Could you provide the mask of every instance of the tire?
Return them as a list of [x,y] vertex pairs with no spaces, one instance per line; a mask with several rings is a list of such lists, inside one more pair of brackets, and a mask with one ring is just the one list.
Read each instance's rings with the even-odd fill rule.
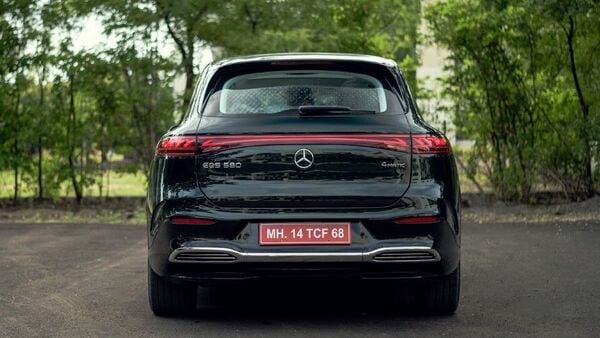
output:
[[193,313],[196,307],[197,293],[197,287],[192,285],[177,284],[160,277],[148,266],[148,295],[150,308],[156,316],[167,316],[188,315]]
[[425,310],[428,314],[448,316],[454,314],[459,304],[460,292],[460,263],[456,270],[449,275],[432,280],[426,285],[422,295],[422,304]]

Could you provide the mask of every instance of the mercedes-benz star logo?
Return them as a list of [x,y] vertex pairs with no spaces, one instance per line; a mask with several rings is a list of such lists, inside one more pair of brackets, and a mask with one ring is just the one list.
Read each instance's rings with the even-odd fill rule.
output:
[[314,162],[314,157],[313,153],[309,150],[305,148],[301,148],[295,152],[294,159],[296,166],[302,169],[306,169],[312,166]]

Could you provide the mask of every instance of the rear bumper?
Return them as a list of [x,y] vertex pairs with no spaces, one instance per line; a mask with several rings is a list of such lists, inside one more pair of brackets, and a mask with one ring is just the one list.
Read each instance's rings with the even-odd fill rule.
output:
[[[366,279],[388,280],[423,278],[447,275],[457,268],[460,256],[459,226],[446,217],[443,202],[435,204],[426,212],[440,214],[440,222],[433,224],[398,225],[389,223],[390,218],[407,216],[407,209],[357,212],[269,213],[228,212],[217,215],[213,209],[210,214],[203,214],[195,209],[194,217],[207,217],[217,220],[217,224],[211,226],[177,225],[169,223],[169,217],[183,214],[190,215],[190,211],[164,205],[159,208],[149,229],[149,247],[148,256],[151,269],[159,275],[176,281],[204,284],[216,284],[235,281],[274,279]],[[258,244],[259,223],[300,220],[337,221],[350,221],[351,245],[320,245],[262,246]]]
[[432,277],[440,275],[440,265],[441,258],[437,250],[425,246],[413,247],[390,246],[367,251],[347,252],[323,251],[281,251],[245,252],[223,247],[189,247],[177,248],[170,254],[166,277],[176,281],[207,285],[219,285],[231,283],[276,280],[282,279],[289,280],[389,280],[408,279]]
[[233,265],[225,267],[216,265],[194,266],[196,268],[169,274],[164,276],[172,281],[210,286],[215,286],[233,284],[245,284],[254,282],[283,281],[289,282],[298,281],[380,281],[416,280],[441,276],[439,270],[433,264],[425,265],[418,264],[402,265],[396,264],[376,265],[361,263],[338,262],[332,263],[291,263],[287,262],[270,264],[260,263],[248,263]]
[[396,246],[384,247],[367,251],[338,252],[332,251],[303,251],[275,252],[270,251],[254,252],[247,252],[224,247],[212,246],[204,246],[200,247],[181,247],[174,250],[169,257],[169,262],[174,263],[199,264],[269,263],[286,262],[311,262],[315,263],[334,262],[351,262],[396,263],[427,263],[440,261],[440,255],[435,249],[425,246]]

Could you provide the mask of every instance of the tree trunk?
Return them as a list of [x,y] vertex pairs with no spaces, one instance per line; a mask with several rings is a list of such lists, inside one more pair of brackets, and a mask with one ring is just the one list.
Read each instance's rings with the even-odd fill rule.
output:
[[[189,60],[186,64],[185,71],[186,75],[185,90],[183,101],[183,104],[184,110],[187,110],[190,102],[193,89],[194,82],[195,76],[193,70],[193,60]],[[181,120],[185,114],[182,114],[180,121],[181,123]]]
[[165,8],[158,4],[157,10],[161,12],[169,35],[173,40],[180,54],[181,60],[181,64],[183,68],[186,79],[185,84],[185,90],[183,98],[183,103],[184,111],[179,120],[179,124],[182,122],[191,100],[195,80],[194,67],[195,40],[197,36],[193,29],[194,26],[207,11],[209,7],[205,6],[192,17],[185,19],[184,27],[179,30],[176,29],[177,23],[172,21],[172,3]]
[[[18,198],[19,186],[19,168],[18,161],[15,160],[13,168],[14,176],[14,185],[13,198],[13,202],[16,203]],[[15,155],[18,155],[18,152],[17,141],[15,140],[13,149],[15,153]]]
[[42,169],[43,161],[43,156],[42,135],[38,136],[37,149],[37,156],[38,154],[37,163],[37,176],[38,194],[37,198],[40,200],[44,197],[43,190],[43,173]]
[[[38,157],[37,160],[37,183],[38,187],[37,191],[38,193],[37,198],[42,199],[44,195],[43,182],[43,140],[42,131],[44,128],[40,123],[38,129],[37,152]],[[42,67],[42,72],[40,76],[39,83],[39,103],[40,111],[38,119],[41,119],[41,112],[44,108],[45,100],[45,94],[44,85],[46,73],[46,67],[45,63]]]
[[77,204],[80,204],[82,199],[82,192],[75,173],[75,165],[72,154],[71,152],[68,157],[69,169],[71,182],[74,189]]
[[[14,181],[13,202],[16,203],[18,198],[19,192],[19,167],[20,163],[19,152],[18,135],[15,135],[13,146],[13,161]],[[15,74],[15,89],[16,93],[15,108],[15,124],[20,128],[20,118],[19,120],[20,112],[19,113],[20,106],[20,102],[21,98],[20,94],[20,73],[21,69],[18,64]],[[20,47],[17,55],[20,55]]]
[[588,131],[589,117],[589,105],[586,101],[579,81],[575,58],[574,46],[575,28],[575,22],[573,17],[569,15],[569,25],[568,30],[565,30],[567,39],[570,67],[579,103],[583,118],[583,124],[582,128],[584,147],[585,147],[584,160],[585,169],[584,178],[585,191],[586,197],[591,197],[594,193],[594,189],[592,173],[592,160],[590,142],[590,136]]
[[110,189],[110,178],[111,164],[112,163],[108,162],[108,169],[106,175],[106,196],[105,196],[108,201]]
[[191,96],[192,96],[195,78],[194,69],[194,56],[195,46],[194,39],[195,37],[188,27],[187,34],[187,51],[188,49],[187,59],[183,60],[184,64],[185,71],[186,77],[185,90],[183,98],[183,109],[179,121],[180,124],[185,116],[185,112],[189,109],[189,105],[191,101]]
[[474,184],[477,189],[479,194],[483,195],[485,192],[481,185],[477,180],[474,172],[470,171],[462,161],[459,156],[455,154],[455,158],[457,163],[461,169],[462,170],[464,171],[468,179]]
[[82,192],[81,187],[77,179],[74,157],[74,146],[73,133],[75,132],[76,120],[76,116],[74,92],[74,76],[71,74],[69,74],[69,129],[68,127],[69,133],[67,136],[69,141],[69,151],[68,155],[69,173],[70,177],[74,190],[76,198],[77,204],[80,204],[82,199]]

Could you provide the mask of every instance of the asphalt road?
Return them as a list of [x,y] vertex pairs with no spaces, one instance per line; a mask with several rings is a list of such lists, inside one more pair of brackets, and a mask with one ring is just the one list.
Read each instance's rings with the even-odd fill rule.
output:
[[199,309],[195,317],[170,319],[154,317],[148,308],[146,290],[145,234],[143,226],[121,225],[48,225],[0,224],[0,336],[318,336],[504,336],[508,335],[561,336],[596,336],[600,334],[600,220],[589,224],[565,223],[463,225],[463,278],[461,303],[458,312],[452,317],[411,316],[410,311],[397,311],[397,306],[382,290],[367,290],[354,287],[327,288],[313,287],[304,290],[281,288],[242,288],[234,290],[201,290]]

